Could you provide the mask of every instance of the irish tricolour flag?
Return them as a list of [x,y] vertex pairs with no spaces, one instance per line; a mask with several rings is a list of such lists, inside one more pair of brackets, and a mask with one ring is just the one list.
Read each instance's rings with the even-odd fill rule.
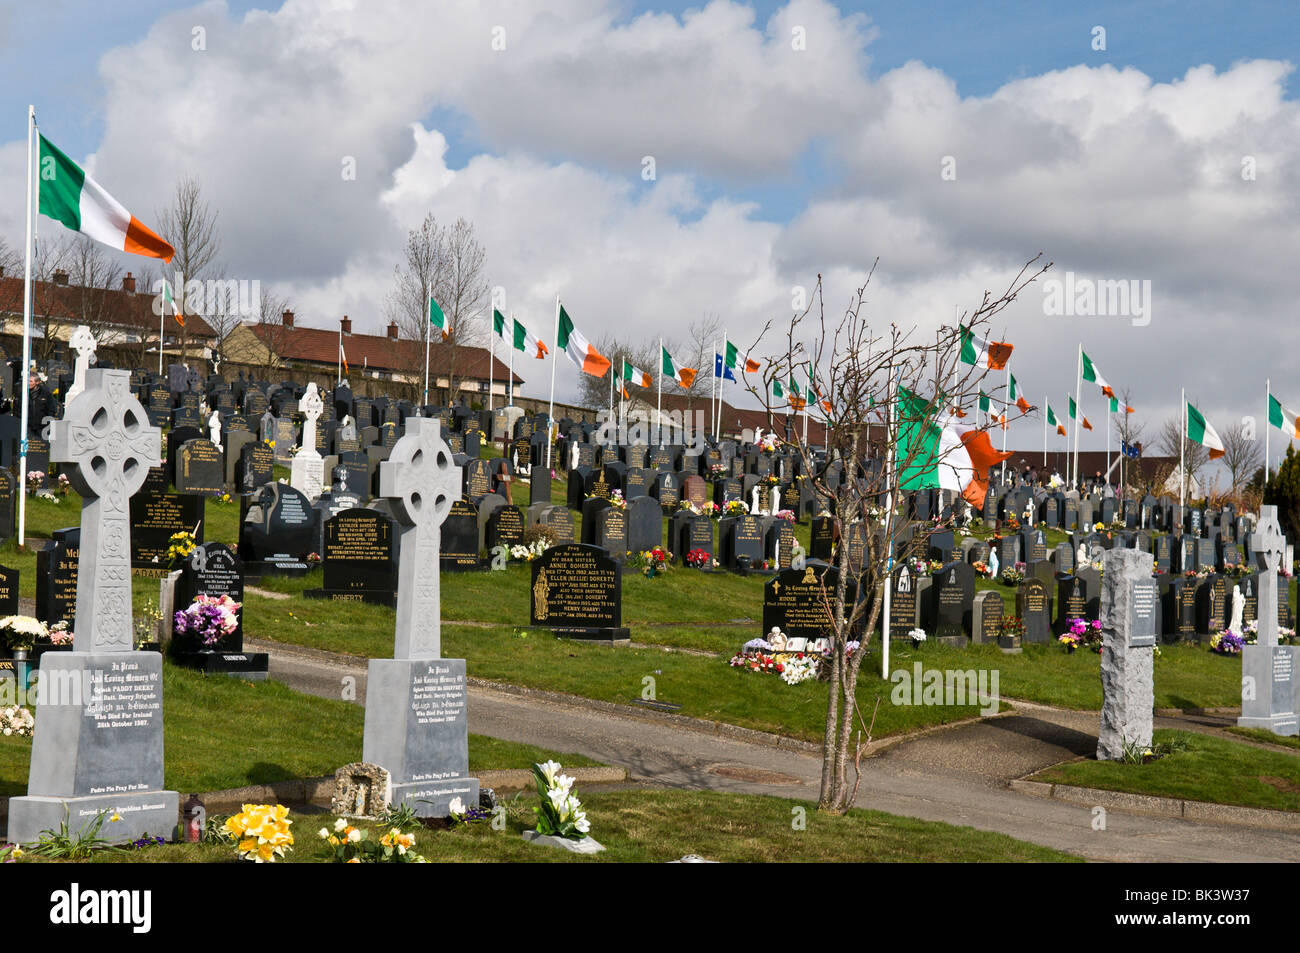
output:
[[628,383],[645,388],[650,388],[652,385],[652,378],[651,374],[633,365],[624,358],[623,364],[622,377]]
[[66,155],[40,134],[39,139],[39,211],[69,228],[119,250],[170,262],[174,254],[174,248],[139,221]]
[[610,369],[610,361],[599,353],[581,333],[577,331],[567,312],[561,304],[559,308],[557,345],[584,372],[600,378]]
[[995,370],[1004,368],[1013,351],[1013,345],[1005,342],[991,342],[979,337],[967,327],[960,326],[960,358],[963,363]]
[[987,432],[978,427],[960,424],[952,418],[934,414],[934,406],[921,397],[903,388],[899,388],[899,431],[898,464],[901,470],[900,487],[905,490],[934,488],[955,490],[974,507],[982,507],[988,488],[989,469],[1014,455],[995,450]]
[[1218,434],[1197,408],[1187,402],[1186,407],[1187,426],[1186,433],[1187,438],[1205,447],[1209,452],[1209,459],[1215,459],[1221,457],[1225,454],[1225,448]]
[[1277,399],[1270,394],[1268,399],[1269,423],[1285,432],[1293,439],[1300,438],[1300,422],[1295,414],[1283,407]]
[[663,375],[674,380],[684,389],[690,389],[698,370],[678,365],[666,348],[661,346],[661,369]]
[[514,349],[531,355],[538,360],[544,358],[548,352],[547,346],[520,322],[512,317],[508,320],[499,310],[493,309],[494,333]]

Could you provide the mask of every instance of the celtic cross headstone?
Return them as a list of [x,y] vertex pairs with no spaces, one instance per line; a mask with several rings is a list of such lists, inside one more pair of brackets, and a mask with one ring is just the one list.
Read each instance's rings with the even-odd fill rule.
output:
[[1275,734],[1294,736],[1300,734],[1300,679],[1296,676],[1300,663],[1300,646],[1279,645],[1278,617],[1279,587],[1278,569],[1282,566],[1287,545],[1278,521],[1276,506],[1262,506],[1256,530],[1251,536],[1250,550],[1255,556],[1259,575],[1257,643],[1242,647],[1242,716],[1237,720],[1240,727],[1266,728]]
[[391,774],[393,804],[407,803],[421,816],[446,817],[452,800],[459,799],[467,807],[478,806],[478,780],[468,776],[468,734],[465,660],[441,658],[440,625],[440,556],[441,524],[461,494],[463,475],[441,435],[441,422],[435,418],[409,417],[405,432],[380,466],[380,493],[398,525],[398,574],[394,658],[369,660],[362,761],[384,767]]

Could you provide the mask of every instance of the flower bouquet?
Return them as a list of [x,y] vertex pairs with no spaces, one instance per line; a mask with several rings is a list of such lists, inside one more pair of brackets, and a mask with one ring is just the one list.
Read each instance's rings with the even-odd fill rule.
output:
[[29,710],[21,706],[14,705],[10,706],[0,707],[0,735],[11,736],[30,737],[34,726],[34,717]]
[[222,828],[222,832],[235,840],[240,858],[258,863],[269,863],[285,856],[286,851],[292,848],[294,840],[289,828],[293,822],[288,819],[289,809],[281,805],[261,805],[243,804],[241,812],[228,818]]
[[715,480],[723,478],[727,474],[728,468],[725,464],[718,463],[708,465],[708,474],[710,479]]
[[972,567],[978,576],[983,577],[987,577],[990,571],[987,563],[981,560],[977,560],[972,563]]
[[578,799],[572,792],[574,779],[563,774],[561,765],[551,760],[541,764],[534,764],[532,768],[540,803],[533,809],[537,817],[536,834],[575,840],[583,840],[590,830],[590,822]]
[[717,519],[722,509],[715,502],[706,502],[699,507],[700,514],[713,519]]
[[186,531],[181,531],[171,535],[166,556],[169,566],[174,567],[189,556],[197,544],[194,534]]
[[1002,583],[1006,585],[1017,585],[1025,579],[1025,563],[1018,562],[1012,566],[1005,567],[1001,570],[999,578]]
[[349,825],[345,819],[340,818],[335,821],[333,831],[323,826],[318,832],[318,837],[326,841],[333,851],[333,863],[424,863],[425,859],[414,851],[415,835],[404,833],[398,828],[392,828],[375,841],[370,840],[369,831]]
[[15,658],[24,658],[37,642],[48,639],[48,629],[44,623],[30,616],[20,615],[11,615],[0,619],[0,639],[14,654]]
[[1004,616],[998,626],[998,645],[1004,649],[1010,649],[1018,647],[1024,635],[1024,623],[1021,618],[1013,616]]
[[198,643],[203,650],[211,650],[225,637],[234,633],[238,627],[238,613],[242,604],[225,595],[218,597],[198,595],[187,609],[175,612],[173,620],[174,636],[191,644]]
[[817,678],[820,670],[820,660],[812,655],[800,652],[786,662],[781,677],[784,682],[789,685],[795,685],[808,680]]
[[1232,656],[1240,654],[1245,643],[1244,637],[1225,629],[1213,636],[1210,645],[1211,651],[1222,655]]
[[795,513],[791,510],[787,509],[783,509],[775,512],[772,516],[776,519],[794,523],[796,520]]
[[610,506],[615,509],[626,510],[627,504],[625,499],[621,490],[616,489],[611,492],[609,499]]
[[633,556],[631,562],[634,566],[639,566],[648,578],[654,578],[660,571],[666,571],[669,567],[672,554],[666,551],[661,547],[655,547]]
[[700,548],[690,550],[686,555],[685,560],[687,566],[692,568],[701,569],[709,567],[712,558],[710,553]]
[[749,514],[749,506],[742,501],[738,500],[728,500],[723,507],[723,515],[727,517],[737,517],[744,516]]

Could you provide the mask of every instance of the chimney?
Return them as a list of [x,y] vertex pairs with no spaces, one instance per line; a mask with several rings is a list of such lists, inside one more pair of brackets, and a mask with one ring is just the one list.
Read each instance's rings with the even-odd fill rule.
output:
[[122,279],[121,285],[123,291],[129,294],[134,294],[136,291],[136,280],[132,273],[128,271],[126,275]]
[[282,314],[282,325],[286,328],[294,328],[294,314],[290,309],[285,309]]
[[68,274],[66,270],[58,269],[54,271],[52,277],[53,283],[57,285],[68,285]]
[[398,340],[398,326],[395,321],[389,323],[388,330],[388,338],[391,340]]
[[343,335],[350,336],[352,332],[352,324],[350,318],[346,315],[344,315],[341,320],[341,331]]

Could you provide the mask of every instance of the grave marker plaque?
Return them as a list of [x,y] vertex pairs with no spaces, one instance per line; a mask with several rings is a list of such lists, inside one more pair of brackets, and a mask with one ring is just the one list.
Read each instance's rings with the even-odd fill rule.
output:
[[357,601],[396,607],[397,574],[396,551],[396,534],[392,519],[385,513],[377,510],[355,507],[344,510],[325,520],[322,533],[322,551],[323,584],[320,589],[304,592],[305,596],[336,601]]
[[531,563],[531,626],[549,628],[564,637],[613,640],[629,638],[628,630],[621,626],[621,571],[616,561],[598,547],[580,544],[562,544],[550,548]]

